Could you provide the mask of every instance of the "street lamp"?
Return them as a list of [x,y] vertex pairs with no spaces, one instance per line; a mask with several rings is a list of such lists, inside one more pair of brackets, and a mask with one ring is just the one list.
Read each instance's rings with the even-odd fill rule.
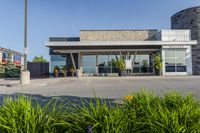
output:
[[24,67],[22,71],[21,72],[20,79],[20,83],[23,84],[29,84],[30,82],[30,73],[27,69],[27,56],[28,52],[27,41],[27,26],[28,10],[28,0],[25,0],[25,10],[24,25]]

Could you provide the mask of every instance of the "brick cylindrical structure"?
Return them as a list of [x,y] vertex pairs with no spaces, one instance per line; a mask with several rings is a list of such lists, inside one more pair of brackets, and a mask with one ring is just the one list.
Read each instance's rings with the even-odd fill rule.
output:
[[177,13],[171,17],[171,28],[174,29],[191,29],[191,36],[192,40],[198,40],[198,45],[192,47],[192,56],[193,74],[196,75],[200,75],[200,6],[196,7],[194,7],[183,10]]

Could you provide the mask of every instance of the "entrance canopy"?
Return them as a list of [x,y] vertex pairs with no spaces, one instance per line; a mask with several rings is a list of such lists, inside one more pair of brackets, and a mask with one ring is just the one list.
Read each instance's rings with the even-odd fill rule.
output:
[[140,50],[148,51],[157,50],[161,49],[162,46],[179,46],[179,47],[187,45],[195,45],[198,43],[195,41],[84,41],[80,42],[81,41],[77,42],[48,42],[48,44],[46,46],[50,48],[55,52],[68,53],[87,52],[103,52],[122,51],[142,51]]

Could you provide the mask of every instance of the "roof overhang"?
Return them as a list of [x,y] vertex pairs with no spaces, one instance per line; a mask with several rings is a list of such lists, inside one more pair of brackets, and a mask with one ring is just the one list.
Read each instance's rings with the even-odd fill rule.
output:
[[193,41],[88,41],[72,42],[48,42],[46,46],[49,47],[61,47],[65,46],[68,47],[72,46],[75,47],[82,46],[80,47],[95,46],[121,46],[119,47],[128,46],[155,46],[172,45],[197,45],[197,41],[195,40],[191,40]]
[[82,41],[80,42],[48,42],[48,44],[46,46],[50,48],[55,52],[60,52],[62,51],[63,53],[78,52],[98,52],[125,51],[129,50],[130,51],[136,51],[143,50],[148,51],[148,50],[152,51],[161,49],[162,46],[186,46],[197,45],[197,41],[156,41]]

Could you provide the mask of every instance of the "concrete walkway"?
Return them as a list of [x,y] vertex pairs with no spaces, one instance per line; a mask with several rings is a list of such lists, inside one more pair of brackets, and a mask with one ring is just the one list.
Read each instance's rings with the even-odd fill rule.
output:
[[22,86],[19,84],[19,80],[6,80],[0,79],[0,94],[3,95],[20,93],[24,94],[37,95],[48,97],[53,97],[55,96],[60,97],[64,96],[79,97],[87,97],[91,98],[95,95],[102,98],[114,99],[118,99],[133,92],[138,91],[142,88],[153,91],[157,94],[171,90],[176,90],[184,93],[193,92],[194,96],[200,98],[200,76],[160,76],[162,77],[154,76],[137,76],[133,77],[93,77],[71,78],[59,78],[41,79],[37,79],[31,80],[31,84]]

